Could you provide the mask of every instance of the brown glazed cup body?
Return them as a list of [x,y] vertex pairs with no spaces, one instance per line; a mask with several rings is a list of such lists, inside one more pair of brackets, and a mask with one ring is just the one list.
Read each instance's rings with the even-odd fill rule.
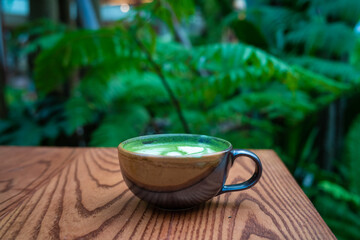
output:
[[[261,162],[255,154],[246,150],[233,150],[231,144],[224,140],[217,138],[203,135],[183,134],[161,134],[157,135],[151,135],[134,138],[122,142],[118,147],[118,153],[120,166],[124,180],[131,191],[140,198],[158,207],[166,209],[182,209],[189,208],[204,202],[219,194],[227,192],[243,190],[251,187],[260,179],[262,170]],[[224,150],[209,154],[199,155],[173,156],[151,155],[133,152],[126,150],[123,146],[132,141],[141,141],[141,144],[152,144],[157,141],[168,141],[170,142],[179,140],[184,141],[196,141],[203,142],[216,141],[227,146]],[[247,181],[239,184],[231,185],[225,185],[226,178],[235,158],[240,155],[250,157],[256,164],[255,172],[251,178]]]

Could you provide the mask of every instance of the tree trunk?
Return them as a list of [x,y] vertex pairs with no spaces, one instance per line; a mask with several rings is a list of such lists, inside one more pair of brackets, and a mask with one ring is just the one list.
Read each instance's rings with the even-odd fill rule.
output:
[[100,11],[101,5],[99,0],[92,0],[92,5],[96,16],[99,23],[101,23],[101,18]]
[[30,0],[30,20],[35,20],[41,18],[46,18],[56,22],[59,20],[59,8],[57,0]]
[[86,29],[95,30],[99,29],[99,23],[93,6],[92,1],[84,0],[76,0],[81,26]]
[[328,108],[327,115],[327,121],[324,145],[325,143],[324,150],[323,167],[327,170],[331,169],[335,158],[336,140],[336,103],[332,103]]
[[60,22],[61,22],[67,25],[71,25],[70,10],[70,0],[58,0],[59,14],[59,18]]
[[0,5],[0,118],[6,118],[8,112],[5,100],[5,93],[6,77],[6,73],[5,68],[6,70],[5,50],[3,36],[3,18],[1,4]]
[[346,101],[344,98],[340,98],[340,99],[330,104],[327,110],[327,117],[325,121],[326,122],[324,138],[324,153],[322,159],[322,167],[327,170],[331,170],[334,166],[335,160],[341,156],[340,150],[341,151],[343,145],[344,133],[344,113],[346,105]]

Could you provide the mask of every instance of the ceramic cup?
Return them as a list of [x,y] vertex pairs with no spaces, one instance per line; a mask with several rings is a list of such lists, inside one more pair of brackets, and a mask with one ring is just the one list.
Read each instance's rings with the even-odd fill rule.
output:
[[[192,207],[202,203],[220,194],[229,192],[245,190],[255,185],[261,177],[262,169],[262,165],[260,159],[253,152],[241,149],[233,149],[231,143],[222,139],[204,135],[182,134],[160,134],[136,137],[125,141],[119,144],[118,149],[118,154],[120,166],[124,180],[131,191],[138,197],[160,208],[167,209],[184,209]],[[244,182],[231,185],[224,185],[229,171],[235,159],[240,156],[246,156],[253,160],[255,164],[255,170],[251,178]],[[164,155],[160,153],[148,152],[154,146],[159,146],[162,144],[176,144],[178,143],[188,143],[193,147],[187,147],[191,149],[200,149],[204,146],[209,146],[213,150],[207,152],[186,154],[185,155],[173,154]],[[141,151],[138,152],[134,151],[134,146]]]

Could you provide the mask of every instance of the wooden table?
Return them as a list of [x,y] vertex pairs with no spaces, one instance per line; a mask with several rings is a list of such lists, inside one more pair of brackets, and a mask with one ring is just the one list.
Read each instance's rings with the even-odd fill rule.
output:
[[[0,239],[72,239],[76,238],[87,239],[210,239],[335,239],[335,237],[274,151],[270,150],[256,150],[255,153],[263,160],[263,176],[255,187],[245,191],[223,194],[193,209],[185,211],[165,211],[159,210],[138,199],[128,189],[122,179],[115,148],[64,148],[42,147],[0,147]],[[237,159],[230,172],[228,183],[241,181],[249,176],[253,168],[250,159]]]

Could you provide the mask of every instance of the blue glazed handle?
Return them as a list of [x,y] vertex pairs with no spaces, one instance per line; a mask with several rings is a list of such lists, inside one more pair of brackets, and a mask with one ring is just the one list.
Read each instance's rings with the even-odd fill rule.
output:
[[255,171],[251,178],[250,178],[246,181],[238,184],[228,185],[224,185],[219,193],[220,194],[228,192],[239,191],[247,189],[251,187],[256,184],[259,180],[262,174],[262,165],[260,160],[258,156],[254,153],[253,152],[241,149],[234,149],[230,152],[231,156],[231,160],[233,163],[235,159],[240,156],[244,156],[248,157],[254,161],[256,165],[255,166]]

